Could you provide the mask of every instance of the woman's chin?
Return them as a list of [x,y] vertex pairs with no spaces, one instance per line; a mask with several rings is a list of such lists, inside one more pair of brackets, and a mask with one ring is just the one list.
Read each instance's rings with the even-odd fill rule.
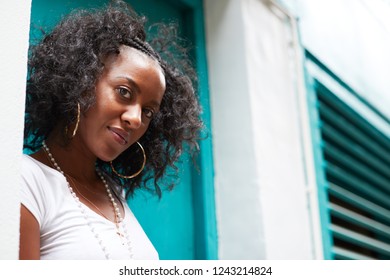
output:
[[98,155],[97,157],[102,161],[106,162],[110,162],[115,160],[118,156],[119,155]]

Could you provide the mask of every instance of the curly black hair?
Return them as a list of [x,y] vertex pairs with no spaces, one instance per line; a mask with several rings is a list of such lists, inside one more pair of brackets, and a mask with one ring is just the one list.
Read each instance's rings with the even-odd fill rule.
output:
[[[144,147],[148,159],[143,172],[131,180],[122,179],[113,173],[109,164],[98,159],[97,166],[105,172],[126,190],[127,196],[133,193],[136,188],[146,188],[152,190],[161,197],[159,182],[168,170],[177,171],[175,164],[186,147],[192,152],[198,150],[199,133],[203,126],[200,116],[201,110],[194,88],[196,76],[185,47],[181,46],[175,26],[168,24],[159,24],[157,35],[147,43],[145,27],[146,18],[137,14],[129,5],[121,1],[114,1],[103,8],[90,10],[76,10],[65,18],[37,44],[30,47],[29,60],[29,75],[27,86],[24,143],[25,148],[36,152],[41,146],[42,140],[46,139],[55,127],[59,126],[63,129],[75,122],[77,114],[77,106],[79,102],[82,112],[86,111],[95,103],[95,85],[104,69],[103,59],[108,55],[119,54],[121,45],[125,45],[138,49],[158,61],[163,70],[166,81],[166,90],[163,97],[159,113],[152,120],[147,131],[139,141]],[[142,154],[133,145],[115,160],[115,168],[124,174],[133,174],[140,166],[133,160],[138,157],[142,163]],[[153,181],[152,187],[147,183]]]

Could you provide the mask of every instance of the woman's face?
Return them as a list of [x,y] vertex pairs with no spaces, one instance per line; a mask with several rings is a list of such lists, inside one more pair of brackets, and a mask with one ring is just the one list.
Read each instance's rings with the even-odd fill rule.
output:
[[86,149],[94,155],[104,161],[110,161],[114,159],[139,139],[146,131],[154,115],[158,112],[165,90],[165,78],[159,63],[140,51],[127,46],[121,46],[119,55],[111,55],[104,62],[105,67],[101,77],[96,84],[96,103],[87,111],[82,116],[79,127],[79,137]]

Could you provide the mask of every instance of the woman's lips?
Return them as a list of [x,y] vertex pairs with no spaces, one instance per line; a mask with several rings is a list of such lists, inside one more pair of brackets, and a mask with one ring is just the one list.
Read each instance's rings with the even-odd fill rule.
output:
[[120,128],[112,127],[108,127],[108,130],[112,133],[114,140],[116,140],[118,143],[122,145],[126,145],[128,142],[129,135],[127,132]]

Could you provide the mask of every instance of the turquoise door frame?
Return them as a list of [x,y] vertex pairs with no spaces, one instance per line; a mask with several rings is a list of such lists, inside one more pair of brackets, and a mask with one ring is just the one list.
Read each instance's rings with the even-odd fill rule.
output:
[[193,168],[193,186],[197,186],[193,190],[193,197],[197,210],[195,214],[194,225],[197,232],[195,236],[195,255],[197,259],[218,259],[217,232],[215,207],[214,176],[212,147],[211,118],[208,79],[205,34],[203,0],[181,0],[180,2],[188,8],[186,17],[188,21],[188,25],[193,27],[191,36],[195,46],[196,67],[199,78],[198,88],[200,101],[204,109],[202,116],[206,129],[205,133],[206,139],[200,142],[200,156],[197,163],[201,172],[196,172]]
[[[212,144],[210,124],[210,114],[207,67],[205,45],[205,38],[202,0],[144,0],[142,1],[128,1],[136,10],[144,14],[154,21],[173,19],[180,24],[185,38],[194,46],[192,54],[199,78],[198,85],[199,98],[203,109],[202,118],[206,126],[204,133],[205,139],[199,142],[201,152],[196,159],[197,167],[193,166],[187,156],[183,157],[180,169],[183,169],[177,190],[174,189],[171,193],[164,193],[161,202],[154,199],[145,200],[142,195],[129,202],[132,209],[159,252],[161,259],[218,259],[217,234],[215,213]],[[43,26],[52,26],[65,14],[77,7],[97,7],[102,5],[107,1],[74,0],[62,1],[32,0],[32,30],[35,24]],[[32,45],[41,35],[30,31],[30,41]],[[159,214],[161,221],[155,221]],[[179,225],[178,220],[186,224]],[[161,233],[166,230],[166,235]]]

